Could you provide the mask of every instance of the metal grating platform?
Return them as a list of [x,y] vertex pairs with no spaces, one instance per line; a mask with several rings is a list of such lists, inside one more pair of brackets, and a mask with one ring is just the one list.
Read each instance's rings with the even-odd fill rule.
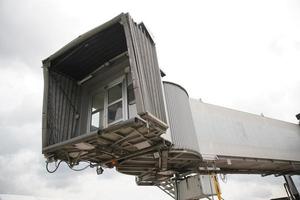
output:
[[212,157],[210,161],[206,156],[202,157],[198,152],[182,149],[175,149],[170,142],[160,137],[167,129],[154,121],[148,121],[138,118],[134,118],[112,126],[108,128],[74,138],[68,141],[46,147],[42,151],[49,160],[59,160],[66,161],[71,167],[83,161],[93,163],[94,165],[111,168],[116,166],[116,170],[122,173],[137,176],[137,185],[152,185],[161,186],[162,183],[168,181],[176,174],[187,175],[193,173],[208,174],[212,173],[239,174],[265,174],[263,175],[275,174],[279,175],[286,174],[300,174],[300,163],[293,163],[285,161],[266,160],[258,159],[230,157]]
[[48,160],[61,160],[66,162],[71,166],[75,165],[83,161],[90,162],[103,167],[115,167],[120,172],[125,174],[137,176],[141,182],[147,182],[157,186],[161,181],[165,181],[177,173],[195,172],[201,161],[201,156],[197,153],[184,150],[178,150],[172,149],[171,143],[161,137],[161,134],[165,133],[165,128],[154,122],[146,121],[139,118],[133,118],[105,129],[89,134],[83,135],[61,143],[49,146],[42,150]]

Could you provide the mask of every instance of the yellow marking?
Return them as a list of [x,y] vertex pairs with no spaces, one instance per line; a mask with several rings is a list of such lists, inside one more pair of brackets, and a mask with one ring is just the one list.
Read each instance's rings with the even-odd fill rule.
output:
[[220,187],[217,177],[217,175],[213,174],[212,176],[214,184],[215,189],[218,199],[218,200],[222,200]]

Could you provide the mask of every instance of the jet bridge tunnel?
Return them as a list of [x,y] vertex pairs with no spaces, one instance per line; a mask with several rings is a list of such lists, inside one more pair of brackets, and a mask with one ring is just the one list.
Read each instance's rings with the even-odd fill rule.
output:
[[190,99],[187,92],[180,86],[174,83],[162,82],[161,77],[163,73],[159,68],[154,41],[143,23],[139,24],[135,23],[128,14],[121,14],[108,22],[80,36],[43,61],[44,79],[44,91],[42,135],[43,153],[48,161],[60,160],[68,163],[71,168],[82,161],[90,162],[92,166],[115,167],[119,172],[136,176],[137,183],[141,185],[164,185],[175,176],[185,177],[192,173],[203,174],[217,173],[262,174],[300,174],[300,129],[298,125],[204,103],[198,100]]

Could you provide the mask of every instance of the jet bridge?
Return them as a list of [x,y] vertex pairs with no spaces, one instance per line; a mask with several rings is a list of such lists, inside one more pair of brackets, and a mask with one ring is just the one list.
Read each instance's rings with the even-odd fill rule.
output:
[[[43,145],[42,151],[48,162],[66,162],[71,169],[82,162],[88,162],[90,167],[96,167],[98,175],[102,173],[104,168],[116,168],[119,172],[135,176],[138,185],[152,185],[157,186],[173,197],[179,199],[190,198],[191,191],[182,192],[189,189],[185,184],[190,183],[203,188],[202,192],[193,191],[193,198],[213,195],[204,192],[203,186],[211,183],[211,179],[203,178],[199,175],[209,175],[217,173],[234,174],[291,175],[295,174],[300,175],[300,129],[299,125],[281,121],[204,103],[198,100],[191,99],[185,89],[177,84],[169,82],[162,82],[163,73],[159,68],[154,41],[143,23],[138,24],[127,14],[121,14],[108,22],[80,36],[43,61],[44,79],[44,91],[42,137]],[[184,197],[179,195],[179,190]]]
[[205,103],[200,100],[190,99],[187,93],[181,86],[168,82],[164,82],[164,89],[166,98],[172,142],[176,148],[180,147],[198,152],[201,156],[201,163],[199,167],[200,172],[203,173],[208,170],[217,173],[222,173],[271,174],[299,174],[300,170],[300,129],[299,125],[252,114]]
[[269,118],[264,116],[247,113],[209,104],[191,98],[190,102],[194,123],[199,145],[200,153],[202,156],[203,160],[213,160],[215,167],[219,168],[221,173],[255,173],[267,175],[268,174],[299,174],[300,168],[300,125]]

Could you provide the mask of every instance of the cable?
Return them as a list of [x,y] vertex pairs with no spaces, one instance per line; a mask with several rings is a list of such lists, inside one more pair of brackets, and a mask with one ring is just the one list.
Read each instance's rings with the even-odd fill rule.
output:
[[227,178],[226,174],[219,174],[219,176],[223,183],[227,183]]
[[91,166],[89,165],[86,166],[80,169],[75,169],[70,167],[71,170],[76,171],[82,171],[88,168],[89,167]]
[[50,162],[46,161],[46,168],[47,172],[52,173],[54,173],[56,170],[57,172],[57,170],[60,165],[62,161],[62,160],[58,162],[58,164],[55,163],[55,169],[53,171],[49,170],[49,166],[48,168],[49,163]]
[[88,164],[88,165],[80,169],[75,169],[70,165],[68,163],[69,168],[74,171],[82,171],[86,169],[91,166],[91,163]]
[[62,160],[60,160],[57,164],[55,161],[55,169],[51,171],[50,169],[49,171],[49,163],[50,162],[46,161],[46,168],[47,172],[52,173],[56,172],[62,162],[65,162],[70,169],[74,171],[82,171],[88,168],[89,167],[94,167],[91,162],[86,162],[89,164],[84,167],[79,169],[74,169],[73,166],[66,162]]

